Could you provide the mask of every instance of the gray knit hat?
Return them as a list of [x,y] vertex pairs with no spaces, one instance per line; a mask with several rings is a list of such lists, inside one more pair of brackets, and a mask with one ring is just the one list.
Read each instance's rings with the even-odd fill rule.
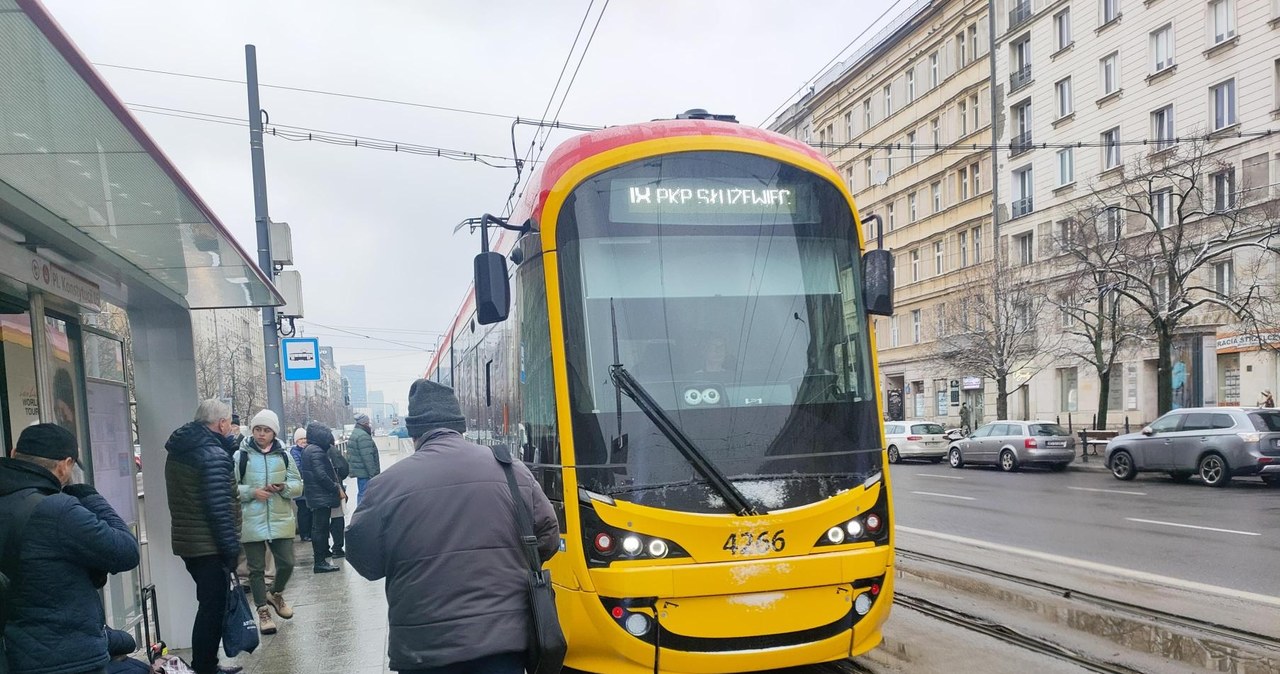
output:
[[466,424],[453,389],[427,379],[419,379],[411,385],[408,403],[408,414],[403,418],[409,435],[416,438],[443,427],[465,433]]

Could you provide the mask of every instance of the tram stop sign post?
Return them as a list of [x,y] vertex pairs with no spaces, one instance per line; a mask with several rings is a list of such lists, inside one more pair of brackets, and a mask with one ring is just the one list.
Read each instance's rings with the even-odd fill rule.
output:
[[283,372],[283,376],[286,381],[317,381],[321,379],[321,368],[319,358],[319,340],[315,338],[287,338],[281,340]]

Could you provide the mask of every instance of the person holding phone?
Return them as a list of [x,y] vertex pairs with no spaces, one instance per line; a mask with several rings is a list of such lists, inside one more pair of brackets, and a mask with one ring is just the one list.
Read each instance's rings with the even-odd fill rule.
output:
[[[295,564],[293,542],[297,524],[289,501],[303,494],[303,485],[298,465],[291,459],[288,451],[277,438],[280,426],[277,415],[272,410],[261,410],[250,421],[251,433],[244,438],[234,457],[237,486],[242,513],[241,540],[249,570],[250,587],[257,609],[260,631],[264,634],[276,634],[277,627],[271,615],[271,608],[281,619],[290,619],[294,613],[282,597]],[[276,571],[270,592],[266,587],[264,575],[268,547],[275,562]]]

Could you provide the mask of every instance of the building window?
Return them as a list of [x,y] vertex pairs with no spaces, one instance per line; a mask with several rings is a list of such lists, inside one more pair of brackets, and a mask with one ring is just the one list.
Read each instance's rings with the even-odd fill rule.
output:
[[1014,194],[1014,201],[1012,207],[1012,217],[1017,218],[1028,214],[1034,211],[1033,194],[1034,187],[1032,167],[1028,166],[1013,172]]
[[1220,297],[1230,297],[1233,287],[1233,262],[1229,260],[1213,264],[1215,284],[1215,290]]
[[921,341],[921,310],[917,309],[911,311],[912,331],[912,344],[919,344]]
[[973,247],[973,260],[974,264],[978,264],[982,262],[982,252],[981,226],[972,228],[971,232],[971,236]]
[[899,336],[899,328],[897,316],[892,316],[889,318],[890,328],[890,346],[895,347],[899,346],[900,337]]
[[960,134],[961,137],[968,135],[967,120],[967,100],[961,100],[958,104],[958,119]]
[[944,271],[944,246],[942,241],[936,241],[934,244],[935,270],[935,275],[941,275]]
[[1119,7],[1119,0],[1101,0],[1102,5],[1101,22],[1104,25],[1118,18],[1120,14]]
[[896,223],[895,216],[895,204],[891,202],[886,206],[887,222],[887,227],[889,231],[894,231]]
[[970,47],[972,55],[975,60],[978,56],[980,51],[977,30],[977,24],[975,23],[969,26],[968,30]]
[[1233,168],[1217,172],[1212,175],[1214,211],[1219,213],[1226,212],[1236,207],[1235,173]]
[[970,166],[970,172],[971,194],[974,196],[978,196],[981,191],[980,172],[979,170],[980,166],[977,162]]
[[1074,169],[1073,148],[1065,148],[1057,151],[1058,182],[1058,186],[1062,186],[1070,184],[1074,182]]
[[883,103],[884,117],[887,118],[893,114],[893,110],[892,85],[885,85],[882,90],[883,98]]
[[1069,77],[1059,81],[1055,85],[1055,95],[1057,111],[1057,119],[1063,119],[1074,112],[1073,104],[1071,78]]
[[1169,105],[1151,113],[1152,124],[1156,150],[1162,150],[1171,147],[1174,143],[1174,125],[1173,106]]
[[1211,95],[1213,127],[1214,131],[1223,129],[1236,123],[1236,107],[1235,84],[1234,79],[1230,79],[1210,88]]
[[1158,229],[1163,229],[1169,226],[1171,217],[1172,193],[1172,189],[1164,189],[1152,192],[1151,204],[1152,216]]
[[975,131],[977,131],[980,125],[980,121],[979,114],[980,110],[979,103],[979,98],[977,94],[970,96],[970,104],[969,108],[972,116],[972,121],[971,128]]
[[889,143],[886,147],[886,169],[887,175],[891,176],[894,172],[893,159],[893,144]]
[[1101,133],[1101,141],[1103,152],[1103,171],[1121,166],[1120,135],[1120,129],[1117,127]]
[[912,223],[916,222],[917,218],[917,192],[912,191],[908,196],[908,210],[909,222]]
[[1075,302],[1073,294],[1062,295],[1060,308],[1061,318],[1061,326],[1068,329],[1074,327],[1075,322],[1074,305]]
[[958,201],[963,201],[969,198],[968,167],[961,167],[957,174],[957,189]]
[[913,249],[910,253],[911,272],[913,281],[920,281],[920,254],[919,249]]
[[863,100],[864,122],[864,131],[871,128],[873,126],[872,103],[870,98]]
[[1032,150],[1032,120],[1031,103],[1029,99],[1014,106],[1012,112],[1013,137],[1011,143],[1011,155],[1014,156]]
[[936,214],[941,212],[942,208],[942,202],[941,181],[936,181],[931,184],[932,205],[933,204],[932,212]]
[[1209,5],[1211,22],[1212,38],[1213,45],[1219,44],[1235,36],[1234,9],[1234,0],[1216,0]]
[[1109,206],[1104,210],[1103,217],[1103,237],[1104,241],[1118,241],[1123,235],[1124,212],[1118,206]]
[[1073,41],[1072,34],[1070,8],[1068,7],[1054,16],[1054,20],[1056,43],[1056,50],[1059,51],[1071,45]]
[[939,53],[936,51],[931,54],[929,59],[930,65],[930,88],[936,88],[939,84]]
[[1154,293],[1156,297],[1157,305],[1164,308],[1168,303],[1169,297],[1169,285],[1167,276],[1162,274],[1154,277]]
[[1118,58],[1118,53],[1113,53],[1101,59],[1101,74],[1103,95],[1109,95],[1116,92],[1119,86]]
[[906,142],[908,146],[909,156],[909,165],[913,164],[917,161],[916,152],[916,131],[910,131],[906,137]]
[[960,266],[964,267],[968,265],[968,252],[967,233],[963,231],[958,234],[959,262]]
[[848,184],[848,188],[851,193],[855,191],[854,169],[851,163],[850,165],[845,168],[846,174],[846,179]]
[[845,130],[845,142],[853,141],[852,140],[855,136],[854,123],[853,121],[854,117],[852,111],[847,111],[844,116]]
[[1071,412],[1078,412],[1078,377],[1077,368],[1058,368],[1060,411]]
[[957,70],[961,69],[967,64],[966,41],[965,33],[962,31],[956,35],[956,54]]
[[1020,265],[1030,265],[1033,261],[1033,233],[1028,232],[1015,237],[1018,257],[1018,261]]
[[909,103],[913,102],[915,98],[915,65],[913,64],[906,72],[906,102]]
[[1015,90],[1030,83],[1032,78],[1031,59],[1031,40],[1029,35],[1011,44],[1010,85],[1010,90]]
[[1012,307],[1013,319],[1013,328],[1015,332],[1024,332],[1030,329],[1033,325],[1029,304],[1025,301],[1018,301],[1013,303]]
[[821,129],[819,132],[819,147],[824,149],[826,148],[827,140],[826,129]]
[[1166,25],[1150,34],[1150,44],[1152,56],[1152,72],[1160,72],[1174,65],[1173,33],[1171,25]]
[[[934,152],[939,151],[941,147],[940,128],[940,119],[935,117],[931,120],[930,125],[933,146]],[[1280,62],[1278,62],[1278,69],[1280,69]]]

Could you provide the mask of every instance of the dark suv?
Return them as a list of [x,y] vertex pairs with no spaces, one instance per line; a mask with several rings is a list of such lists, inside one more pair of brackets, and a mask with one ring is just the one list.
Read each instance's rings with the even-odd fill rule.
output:
[[1167,472],[1175,481],[1184,481],[1197,473],[1207,486],[1224,487],[1235,476],[1258,476],[1270,486],[1280,486],[1280,410],[1263,408],[1205,407],[1179,409],[1168,412],[1138,433],[1118,436],[1108,444],[1105,461],[1115,478],[1131,481],[1139,471]]

